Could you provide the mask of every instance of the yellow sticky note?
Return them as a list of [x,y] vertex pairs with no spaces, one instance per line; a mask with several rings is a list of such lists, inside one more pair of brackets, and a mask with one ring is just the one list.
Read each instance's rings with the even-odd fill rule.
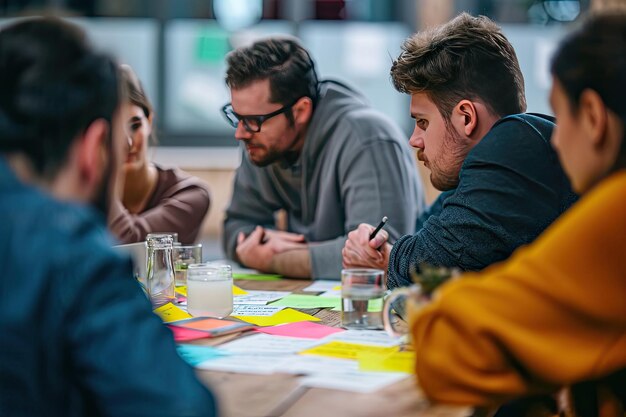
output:
[[166,323],[185,319],[193,317],[191,315],[180,308],[171,303],[168,303],[164,305],[154,310],[154,312]]
[[339,285],[334,287],[331,289],[334,291],[340,291],[341,289],[341,285]]
[[235,285],[233,285],[233,295],[236,296],[240,295],[244,295],[248,294],[248,292]]
[[290,308],[286,308],[270,316],[232,316],[234,317],[247,322],[255,324],[259,326],[270,326],[288,323],[307,321],[320,321],[319,318],[301,312]]
[[[235,296],[240,295],[244,295],[248,294],[248,292],[235,285],[233,285],[233,295]],[[176,292],[181,295],[187,297],[187,286],[177,286],[176,288]]]
[[357,360],[360,354],[364,354],[365,353],[371,355],[386,356],[398,350],[398,347],[384,347],[335,341],[300,352],[301,354],[305,354],[325,356],[337,358]]
[[415,352],[407,351],[395,352],[386,355],[374,354],[370,352],[360,352],[357,357],[359,364],[359,370],[364,371],[387,372],[394,372],[415,373]]

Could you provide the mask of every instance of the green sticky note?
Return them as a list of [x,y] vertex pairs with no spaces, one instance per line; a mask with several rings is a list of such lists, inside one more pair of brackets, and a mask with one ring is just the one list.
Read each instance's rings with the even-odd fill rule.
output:
[[379,298],[381,299],[374,299],[369,301],[368,304],[368,312],[381,312],[383,307],[383,298]]
[[274,281],[279,280],[283,277],[281,275],[271,274],[247,274],[233,273],[233,279],[253,280],[262,281]]
[[341,300],[339,297],[322,297],[311,295],[292,294],[270,304],[274,306],[283,306],[303,309],[326,308],[340,308]]

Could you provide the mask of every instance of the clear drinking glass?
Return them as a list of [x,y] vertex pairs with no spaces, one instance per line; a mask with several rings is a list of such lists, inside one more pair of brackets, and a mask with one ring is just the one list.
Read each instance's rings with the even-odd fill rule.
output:
[[187,273],[187,305],[188,311],[192,316],[226,317],[232,312],[233,306],[233,287],[232,270],[230,265],[222,265],[206,263],[188,265]]
[[189,265],[202,263],[202,244],[195,244],[193,245],[179,245],[173,247],[173,254],[175,277],[175,286],[182,286],[187,285],[187,270]]
[[175,284],[174,271],[172,257],[172,237],[168,235],[157,237],[150,237],[147,242],[148,255],[147,264],[147,272],[146,287],[148,295],[154,307],[160,306],[175,299]]
[[344,269],[341,274],[342,278],[342,310],[341,314],[343,327],[351,329],[383,329],[382,312],[383,299],[386,292],[384,284],[384,271],[375,269]]

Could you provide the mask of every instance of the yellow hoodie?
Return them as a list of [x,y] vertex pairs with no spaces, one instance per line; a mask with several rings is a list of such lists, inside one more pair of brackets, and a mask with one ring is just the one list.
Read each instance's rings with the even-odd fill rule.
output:
[[543,233],[534,243],[515,252],[508,261],[495,265],[479,273],[466,274],[441,288],[432,302],[411,317],[411,326],[417,358],[416,370],[420,385],[429,398],[442,402],[467,405],[496,405],[516,397],[553,390],[583,380],[597,379],[626,366],[626,172],[620,171],[601,183]]

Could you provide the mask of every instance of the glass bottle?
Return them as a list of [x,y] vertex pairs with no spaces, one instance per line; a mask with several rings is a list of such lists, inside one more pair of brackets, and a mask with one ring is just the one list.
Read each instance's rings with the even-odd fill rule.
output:
[[150,236],[147,241],[148,252],[147,267],[147,292],[154,308],[175,300],[175,278],[172,257],[173,240],[171,235]]

